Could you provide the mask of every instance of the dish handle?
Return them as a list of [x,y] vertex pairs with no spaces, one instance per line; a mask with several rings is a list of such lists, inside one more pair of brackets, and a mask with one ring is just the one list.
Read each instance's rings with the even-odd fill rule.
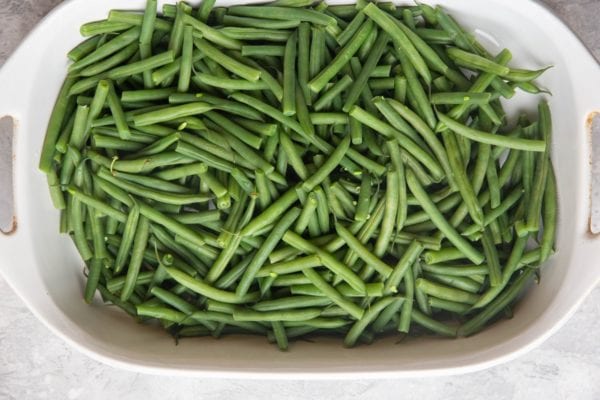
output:
[[9,209],[5,211],[4,215],[11,216],[12,220],[0,228],[0,240],[3,242],[16,238],[17,234],[17,226],[14,207],[15,202],[14,200],[15,192],[14,188],[15,162],[15,148],[19,117],[20,113],[16,110],[22,109],[23,101],[21,94],[23,88],[19,89],[18,84],[19,79],[9,79],[9,77],[21,76],[20,74],[14,75],[13,60],[15,56],[12,56],[0,71],[0,135],[2,135],[0,142],[2,149],[0,156],[5,157],[11,157],[7,160],[1,160],[1,165],[8,170],[4,172],[7,184],[0,188],[0,194],[1,204]]
[[585,135],[587,139],[589,159],[588,158],[590,175],[587,187],[589,188],[589,207],[585,210],[586,226],[586,231],[582,238],[582,252],[590,263],[588,270],[589,274],[587,278],[581,277],[581,281],[588,283],[590,291],[600,283],[600,263],[592,260],[600,260],[600,96],[597,90],[600,86],[600,67],[590,54],[590,61],[587,69],[580,74],[577,78],[580,82],[578,87],[585,88],[579,92],[580,109],[582,113],[580,117],[584,124]]
[[[2,143],[5,151],[1,152],[1,157],[11,157],[7,160],[2,160],[2,165],[7,167],[7,185],[0,187],[0,197],[4,200],[0,204],[8,209],[6,214],[12,215],[12,220],[0,230],[0,270],[8,279],[11,272],[16,274],[15,267],[11,264],[15,264],[22,246],[26,233],[23,226],[18,227],[18,208],[19,202],[17,189],[19,173],[18,168],[24,164],[15,157],[28,153],[18,148],[24,144],[19,142],[19,135],[27,131],[28,122],[23,118],[28,109],[28,97],[34,90],[35,80],[30,78],[34,76],[36,63],[31,61],[30,40],[25,40],[0,69],[0,111]],[[29,152],[31,157],[38,157],[33,153]]]

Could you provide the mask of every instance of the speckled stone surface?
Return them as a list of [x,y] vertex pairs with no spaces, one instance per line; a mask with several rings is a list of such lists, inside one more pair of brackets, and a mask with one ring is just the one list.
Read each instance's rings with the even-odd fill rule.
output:
[[[13,399],[84,399],[88,400],[117,399],[123,400],[138,399],[150,400],[183,399],[325,399],[429,399],[464,400],[475,399],[498,400],[502,399],[589,400],[600,400],[600,288],[596,288],[568,323],[539,348],[512,362],[480,372],[461,376],[439,378],[399,380],[307,381],[277,381],[209,380],[143,375],[115,369],[99,363],[79,353],[57,338],[33,316],[5,282],[0,277],[0,400]],[[0,0],[0,66],[26,34],[59,0]],[[545,0],[578,35],[600,60],[600,0]],[[6,137],[0,134],[0,227],[4,225],[10,212],[6,195],[8,183],[8,150]]]

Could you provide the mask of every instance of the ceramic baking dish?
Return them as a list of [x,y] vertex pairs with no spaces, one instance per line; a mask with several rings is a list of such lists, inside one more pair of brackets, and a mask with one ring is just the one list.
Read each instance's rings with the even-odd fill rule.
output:
[[[480,369],[514,358],[542,342],[563,324],[600,279],[600,243],[589,232],[591,170],[589,125],[592,111],[600,105],[600,68],[582,44],[567,27],[538,2],[518,0],[438,0],[462,23],[473,30],[492,52],[506,46],[513,51],[515,65],[526,68],[554,65],[540,80],[540,84],[551,89],[554,95],[549,100],[553,113],[554,137],[552,154],[558,182],[560,201],[558,252],[544,267],[540,285],[527,292],[516,308],[514,318],[499,322],[473,337],[450,340],[435,338],[412,339],[398,344],[395,337],[379,340],[372,345],[346,350],[339,340],[322,339],[312,343],[296,341],[288,352],[281,352],[261,337],[230,337],[220,340],[205,338],[183,340],[176,346],[172,338],[161,330],[138,324],[114,307],[86,305],[82,299],[83,278],[81,261],[69,238],[58,234],[58,212],[52,207],[44,175],[37,170],[38,158],[49,115],[67,67],[66,52],[81,40],[78,30],[81,23],[104,18],[112,8],[143,9],[144,0],[71,0],[63,3],[50,13],[26,39],[0,71],[0,115],[11,115],[15,121],[14,164],[14,193],[17,226],[12,234],[0,237],[0,272],[37,317],[59,336],[89,356],[112,365],[143,372],[227,377],[282,378],[330,378],[419,376],[460,373]],[[521,95],[512,103],[517,109],[535,110],[536,97]]]

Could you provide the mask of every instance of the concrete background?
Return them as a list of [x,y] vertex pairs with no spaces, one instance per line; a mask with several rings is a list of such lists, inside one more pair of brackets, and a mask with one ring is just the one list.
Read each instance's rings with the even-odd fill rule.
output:
[[[279,381],[273,382],[160,377],[133,373],[114,369],[90,359],[74,350],[50,333],[28,310],[0,277],[0,400],[11,399],[99,399],[228,399],[389,399],[393,398],[414,399],[495,399],[600,400],[600,298],[600,288],[596,288],[569,322],[556,334],[536,350],[512,362],[481,372],[455,377],[401,380],[307,381]],[[61,0],[0,0],[0,67],[24,37],[46,13],[58,4]],[[544,0],[580,37],[600,60],[600,0]],[[10,211],[8,137],[0,134],[0,227],[5,226]]]

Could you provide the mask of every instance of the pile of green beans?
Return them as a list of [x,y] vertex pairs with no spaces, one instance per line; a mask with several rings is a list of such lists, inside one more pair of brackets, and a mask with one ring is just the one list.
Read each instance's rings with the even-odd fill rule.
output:
[[541,99],[535,121],[526,115],[509,118],[502,107],[518,90],[535,95],[544,92],[534,81],[546,69],[526,70],[510,67],[511,51],[491,54],[441,8],[422,4],[403,6],[359,0],[356,4],[334,5],[308,0],[278,0],[264,5],[214,7],[214,0],[205,0],[195,9],[183,2],[165,5],[160,14],[156,0],[148,0],[144,12],[112,10],[106,20],[85,23],[80,32],[88,38],[69,52],[70,66],[49,121],[39,166],[47,176],[52,202],[61,211],[60,232],[69,234],[86,265],[85,302],[92,302],[96,294],[141,321],[157,321],[175,337],[224,335],[230,333],[260,334],[285,350],[290,339],[323,334],[343,335],[345,346],[371,342],[379,334],[469,336],[505,315],[554,250],[557,212],[556,182],[550,161],[551,117],[547,102]]

